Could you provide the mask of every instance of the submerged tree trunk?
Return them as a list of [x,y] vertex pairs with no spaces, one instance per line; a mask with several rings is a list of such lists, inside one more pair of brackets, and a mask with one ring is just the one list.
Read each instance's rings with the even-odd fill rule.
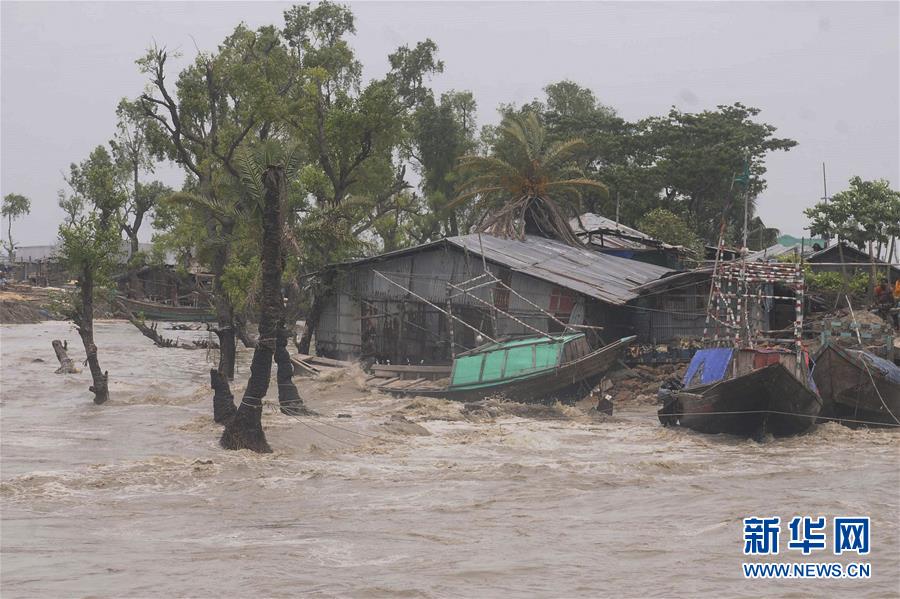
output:
[[211,386],[214,391],[213,403],[214,421],[217,423],[225,423],[235,416],[236,408],[233,401],[233,396],[227,379],[217,369],[210,369]]
[[59,340],[53,340],[52,343],[56,356],[61,366],[54,372],[57,374],[64,374],[77,373],[79,372],[75,366],[74,361],[67,355],[67,344]]
[[103,404],[109,399],[108,386],[108,372],[103,372],[99,364],[97,347],[94,341],[93,328],[93,273],[88,270],[84,270],[79,284],[81,299],[81,305],[76,314],[75,323],[84,346],[88,365],[91,373],[93,384],[89,389],[95,394],[94,400],[95,404]]
[[245,318],[242,316],[235,316],[234,321],[235,331],[237,338],[241,341],[245,348],[254,349],[257,344],[257,339],[250,336],[249,332],[247,330],[247,324]]
[[299,352],[305,354],[310,354],[311,340],[316,331],[319,319],[324,308],[324,297],[321,295],[316,295],[313,299],[312,305],[305,321],[305,326],[299,342],[297,346]]
[[[212,263],[212,270],[214,275],[213,288],[213,304],[216,310],[217,326],[213,330],[217,335],[220,349],[218,369],[228,380],[233,380],[234,375],[236,348],[236,340],[234,326],[234,309],[224,290],[222,279],[228,259],[228,243],[225,241],[216,248]],[[223,225],[221,233],[225,239],[229,238],[235,226],[231,223]]]
[[314,296],[310,311],[305,320],[305,327],[297,348],[300,353],[309,354],[311,346],[311,340],[317,329],[319,321],[324,310],[327,299],[330,296],[334,281],[334,272],[327,271],[323,274]]
[[145,321],[140,320],[121,300],[117,300],[115,303],[126,316],[130,323],[142,333],[146,337],[152,340],[157,347],[162,347],[166,348],[173,347],[178,347],[176,340],[168,339],[162,336],[157,330],[157,323],[147,325]]
[[[259,452],[271,452],[261,425],[262,400],[268,391],[273,359],[277,354],[279,366],[279,395],[282,412],[295,413],[302,409],[302,402],[287,372],[290,362],[286,349],[287,337],[284,320],[285,314],[281,286],[283,270],[282,242],[283,224],[283,208],[286,191],[286,184],[283,166],[268,166],[263,175],[263,183],[265,191],[262,226],[261,268],[262,276],[259,336],[252,360],[250,377],[242,400],[234,416],[226,425],[220,443],[226,449],[249,449]],[[287,366],[282,369],[286,359]]]
[[305,406],[293,381],[294,370],[287,347],[289,332],[283,328],[279,330],[274,357],[277,367],[278,398],[281,412],[288,415],[299,415],[312,413]]

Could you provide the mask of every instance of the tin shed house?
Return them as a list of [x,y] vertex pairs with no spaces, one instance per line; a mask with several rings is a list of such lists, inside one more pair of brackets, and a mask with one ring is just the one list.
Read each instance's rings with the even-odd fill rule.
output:
[[[452,354],[479,346],[483,340],[477,331],[494,338],[534,333],[529,327],[549,332],[561,331],[566,324],[582,328],[595,343],[629,335],[633,331],[631,301],[639,297],[636,289],[675,271],[663,267],[568,245],[542,237],[528,236],[522,241],[472,234],[445,239],[365,259],[332,265],[316,274],[330,289],[316,327],[316,350],[321,355],[338,358],[361,357],[397,363],[440,363],[449,361]],[[467,296],[452,288],[483,274],[485,269],[514,291],[485,279],[468,284],[472,291]],[[470,326],[452,320],[441,310],[450,312]],[[496,305],[506,316],[490,308]]]

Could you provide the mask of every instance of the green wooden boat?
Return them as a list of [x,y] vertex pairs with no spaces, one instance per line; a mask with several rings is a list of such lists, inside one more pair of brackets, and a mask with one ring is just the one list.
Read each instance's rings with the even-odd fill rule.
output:
[[131,312],[137,315],[142,315],[145,320],[157,321],[211,322],[216,320],[216,314],[212,307],[175,306],[127,298],[122,296],[117,297]]
[[477,401],[487,397],[500,395],[515,401],[534,402],[577,400],[587,395],[606,373],[620,358],[625,349],[635,340],[634,336],[624,338],[595,350],[591,349],[583,332],[553,336],[534,336],[487,344],[460,355],[455,358],[448,378],[436,381],[417,376],[417,366],[402,367],[405,375],[378,385],[379,389],[393,394],[430,396],[463,401]]

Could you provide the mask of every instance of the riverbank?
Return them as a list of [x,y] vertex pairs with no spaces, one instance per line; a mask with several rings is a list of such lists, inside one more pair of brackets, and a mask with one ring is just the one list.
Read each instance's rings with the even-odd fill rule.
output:
[[[435,399],[389,397],[367,391],[358,369],[321,380],[297,379],[304,399],[320,415],[296,420],[266,406],[262,419],[274,455],[222,451],[217,444],[221,428],[212,422],[208,372],[214,353],[156,348],[127,322],[101,321],[95,326],[102,367],[110,371],[111,399],[105,406],[92,405],[88,373],[56,375],[50,340],[67,338],[73,359],[84,359],[74,328],[64,321],[1,327],[3,394],[0,400],[3,597],[74,595],[159,597],[231,594],[263,596],[575,596],[784,596],[798,593],[797,581],[749,581],[742,578],[742,518],[753,515],[867,515],[873,519],[872,579],[804,581],[804,590],[822,595],[891,596],[900,585],[900,434],[891,430],[853,430],[829,423],[799,437],[762,442],[662,428],[648,399],[622,400],[611,417],[574,406],[533,407],[493,402],[476,409]],[[239,350],[236,396],[245,384],[251,351]],[[814,561],[846,561],[830,554]]]

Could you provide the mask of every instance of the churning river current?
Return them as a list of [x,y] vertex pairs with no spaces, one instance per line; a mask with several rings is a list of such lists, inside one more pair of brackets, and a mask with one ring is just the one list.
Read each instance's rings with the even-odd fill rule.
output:
[[[68,322],[0,326],[2,352],[0,577],[3,598],[81,596],[104,597],[332,596],[483,597],[809,596],[896,597],[900,594],[900,431],[855,429],[825,424],[802,436],[761,442],[661,427],[651,404],[627,404],[609,418],[566,406],[530,410],[500,403],[488,410],[467,411],[463,405],[432,399],[391,398],[366,391],[361,371],[322,380],[297,379],[302,396],[318,417],[297,419],[265,410],[263,422],[273,455],[223,451],[217,444],[221,428],[213,423],[206,350],[157,349],[126,322],[99,322],[96,327],[101,364],[110,373],[111,401],[95,407],[88,391],[89,373],[57,375],[51,340],[66,339],[76,362],[84,357],[79,338]],[[749,580],[743,577],[743,517],[778,516],[785,522],[797,516],[871,516],[871,579]],[[860,562],[831,555],[786,555],[784,538],[778,561]],[[246,382],[250,351],[241,350],[235,395]],[[170,336],[202,334],[165,331]]]

